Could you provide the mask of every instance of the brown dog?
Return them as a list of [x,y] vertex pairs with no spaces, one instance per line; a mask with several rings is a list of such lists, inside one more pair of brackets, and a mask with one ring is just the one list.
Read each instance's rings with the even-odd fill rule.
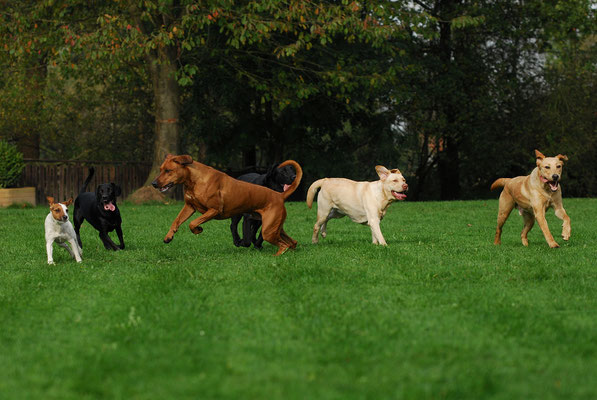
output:
[[500,187],[504,187],[499,199],[499,209],[494,244],[501,244],[502,227],[514,207],[517,206],[524,219],[524,226],[521,234],[522,244],[528,246],[527,235],[537,220],[547,242],[551,248],[559,247],[549,230],[545,216],[546,210],[552,206],[555,210],[555,215],[563,221],[562,237],[565,241],[569,239],[571,230],[570,219],[563,208],[561,191],[559,183],[562,174],[563,162],[568,160],[567,156],[559,154],[554,157],[546,157],[539,151],[535,150],[537,167],[527,176],[521,176],[513,178],[499,178],[491,185],[491,191]]
[[288,189],[281,193],[272,190],[265,187],[233,179],[224,173],[195,161],[188,155],[168,155],[160,168],[160,174],[151,184],[163,193],[176,184],[183,184],[185,205],[172,224],[164,240],[165,243],[169,243],[181,224],[185,221],[196,211],[204,214],[189,223],[189,228],[193,233],[198,234],[203,230],[200,225],[212,219],[226,219],[238,214],[249,213],[256,213],[260,215],[262,220],[262,234],[264,239],[279,247],[276,255],[280,255],[289,248],[295,248],[297,243],[283,231],[283,226],[286,216],[284,201],[297,189],[302,177],[302,170],[299,164],[292,160],[284,161],[279,167],[291,165],[295,168],[296,177]]

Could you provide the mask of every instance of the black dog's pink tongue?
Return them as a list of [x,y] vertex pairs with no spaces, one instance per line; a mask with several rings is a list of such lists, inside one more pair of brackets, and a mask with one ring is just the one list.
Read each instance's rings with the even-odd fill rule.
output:
[[104,204],[104,209],[107,211],[115,211],[115,207],[113,203],[111,201],[110,203]]
[[284,192],[289,189],[291,185],[285,184],[284,183],[283,190]]

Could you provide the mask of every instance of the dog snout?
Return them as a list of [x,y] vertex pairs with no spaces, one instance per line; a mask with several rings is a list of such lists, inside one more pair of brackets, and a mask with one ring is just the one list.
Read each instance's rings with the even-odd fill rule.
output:
[[552,176],[552,180],[554,181],[558,181],[559,179],[559,175],[557,174],[553,174]]
[[68,216],[67,215],[63,215],[65,216],[62,216],[62,220],[66,222],[68,220]]
[[406,191],[408,190],[408,184],[404,183],[402,186],[403,190]]
[[152,182],[152,186],[157,189],[158,187],[157,179],[153,181]]

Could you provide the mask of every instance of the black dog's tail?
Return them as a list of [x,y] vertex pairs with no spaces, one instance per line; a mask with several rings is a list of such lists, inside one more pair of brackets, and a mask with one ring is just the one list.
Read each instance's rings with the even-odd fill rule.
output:
[[94,167],[89,167],[89,174],[85,181],[84,182],[83,186],[81,186],[79,193],[79,194],[83,193],[87,191],[87,187],[91,180],[94,174]]

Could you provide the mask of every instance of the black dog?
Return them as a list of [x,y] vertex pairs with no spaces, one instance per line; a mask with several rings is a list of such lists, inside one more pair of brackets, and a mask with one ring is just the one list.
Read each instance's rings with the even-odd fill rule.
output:
[[[97,187],[96,192],[87,192],[87,187],[94,174],[94,167],[89,167],[89,174],[80,190],[79,194],[75,201],[74,212],[74,227],[79,245],[82,249],[81,239],[78,231],[85,219],[99,232],[99,236],[103,243],[105,248],[109,250],[117,250],[125,248],[121,226],[121,216],[118,208],[116,204],[116,197],[121,194],[121,188],[113,183],[105,184],[101,184]],[[117,246],[107,234],[115,229],[121,245]]]
[[[235,246],[249,247],[253,242],[254,248],[262,249],[263,237],[261,232],[257,238],[257,232],[261,226],[261,219],[255,219],[252,214],[240,214],[231,218],[231,223],[230,227]],[[277,168],[278,164],[274,164],[268,170],[266,174],[249,173],[238,177],[237,179],[247,182],[267,187],[278,192],[282,192],[294,181],[296,174],[290,165],[281,168]],[[238,234],[237,227],[244,215],[243,226],[243,238],[241,239]]]

